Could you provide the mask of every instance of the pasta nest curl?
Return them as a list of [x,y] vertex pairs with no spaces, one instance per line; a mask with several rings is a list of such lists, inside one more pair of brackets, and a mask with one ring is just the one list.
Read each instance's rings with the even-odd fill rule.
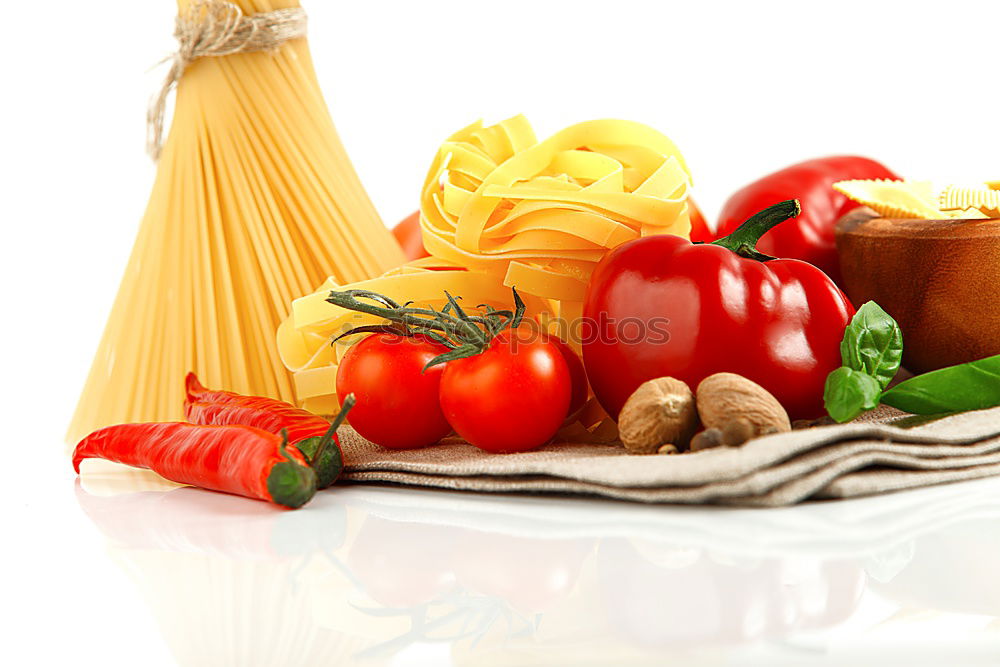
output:
[[594,120],[573,125],[540,142],[525,117],[517,116],[485,128],[479,121],[455,133],[441,146],[426,177],[421,196],[421,224],[425,247],[433,256],[464,267],[495,273],[504,285],[538,297],[569,302],[582,302],[591,271],[610,248],[645,235],[667,233],[688,237],[690,228],[686,195],[692,180],[683,158],[672,140],[644,124],[621,120]]

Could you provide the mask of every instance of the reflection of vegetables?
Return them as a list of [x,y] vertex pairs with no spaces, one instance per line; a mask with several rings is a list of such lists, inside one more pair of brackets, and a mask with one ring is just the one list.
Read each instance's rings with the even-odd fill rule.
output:
[[754,250],[754,244],[767,230],[799,213],[797,204],[789,200],[753,216],[732,235],[713,244],[696,245],[673,235],[655,235],[627,243],[611,251],[596,269],[588,290],[583,326],[599,326],[603,331],[584,333],[584,359],[591,386],[606,411],[616,416],[627,398],[643,381],[662,376],[674,377],[694,387],[704,378],[716,372],[735,372],[761,385],[778,399],[793,419],[821,415],[823,384],[828,373],[840,365],[838,345],[854,308],[826,275],[802,261],[767,258]]
[[451,428],[441,410],[439,392],[443,367],[439,366],[424,369],[431,360],[448,351],[447,347],[420,334],[406,336],[390,333],[376,333],[353,345],[343,357],[337,373],[337,393],[341,396],[353,393],[358,401],[350,416],[350,423],[361,436],[384,447],[395,449],[413,448],[433,444],[450,433]]
[[405,258],[409,261],[430,256],[424,247],[421,233],[419,211],[416,211],[405,218],[392,229],[392,233],[402,248]]
[[287,438],[247,426],[207,426],[170,422],[129,424],[106,427],[90,434],[77,445],[73,458],[74,469],[79,473],[81,460],[89,458],[100,458],[137,467],[150,469],[171,481],[268,501],[294,508],[304,505],[316,493],[317,476],[298,449],[287,444]]
[[945,368],[908,379],[883,393],[881,401],[885,404],[915,414],[935,414],[983,409],[1000,405],[1000,354],[973,362]]
[[657,545],[620,539],[605,539],[598,548],[597,569],[603,594],[601,605],[619,635],[642,646],[676,648],[749,642],[755,639],[785,637],[797,631],[830,627],[849,618],[858,606],[866,580],[865,572],[855,562],[842,560],[763,559],[757,562],[742,558],[730,564],[703,552],[684,553],[684,558],[674,566],[664,566],[649,559]]
[[[233,392],[208,389],[201,384],[194,373],[189,373],[185,381],[186,394],[185,415],[189,422],[208,425],[241,425],[254,427],[277,435],[286,430],[289,443],[312,460],[323,437],[330,428],[330,423],[323,418],[279,400],[264,397],[244,396]],[[334,434],[329,446],[325,447],[321,460],[315,461],[313,466],[317,472],[319,488],[326,488],[334,482],[343,468],[343,457],[338,437]]]
[[[90,493],[80,482],[76,489],[76,499],[83,511],[112,543],[127,550],[201,554],[234,561],[280,562],[288,558],[309,558],[315,554],[330,553],[342,546],[346,528],[346,514],[342,506],[330,503],[320,512],[248,512],[244,498],[225,494],[207,494],[193,487],[182,487],[167,491],[134,491],[107,495]],[[86,487],[100,486],[95,479],[87,479]]]
[[777,257],[802,259],[818,267],[840,284],[840,271],[834,236],[834,225],[841,216],[859,206],[831,188],[834,182],[847,179],[899,178],[884,166],[870,159],[852,156],[838,156],[811,160],[796,164],[759,179],[733,194],[723,207],[718,220],[717,235],[722,236],[732,233],[747,217],[782,200],[799,199],[803,211],[795,222],[779,226],[762,237],[757,249]]
[[462,554],[454,549],[457,533],[454,528],[417,522],[389,520],[370,513],[365,519],[350,547],[347,566],[371,599],[389,608],[404,608],[430,602],[454,590],[456,582],[451,560]]
[[[978,616],[982,618],[1000,616],[1000,579],[997,575],[997,563],[1000,558],[1000,540],[996,528],[995,512],[985,509],[993,506],[994,496],[991,501],[975,508],[967,507],[960,520],[954,523],[946,522],[906,543],[909,548],[903,565],[890,579],[872,580],[871,589],[879,598],[891,601],[904,609],[930,609]],[[937,505],[932,510],[939,510],[941,506]]]
[[545,612],[566,598],[577,583],[584,560],[594,547],[586,539],[542,539],[471,530],[465,531],[455,546],[455,555],[452,560],[458,582],[469,589],[502,600],[523,614],[537,614]]

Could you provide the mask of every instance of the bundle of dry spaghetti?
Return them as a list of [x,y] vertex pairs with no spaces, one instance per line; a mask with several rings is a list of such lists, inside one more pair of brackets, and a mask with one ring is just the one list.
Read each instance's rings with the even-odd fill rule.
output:
[[178,37],[180,45],[164,90],[150,116],[155,150],[164,96],[176,83],[177,95],[171,130],[163,146],[153,191],[116,300],[68,434],[71,441],[105,424],[142,420],[181,419],[183,376],[194,370],[210,384],[241,392],[294,400],[292,382],[278,356],[274,334],[293,299],[314,289],[329,274],[345,284],[375,276],[404,261],[400,250],[372,207],[337,136],[316,80],[304,35],[305,17],[296,0],[239,0],[235,3],[179,1]]
[[[337,362],[347,346],[328,344],[331,338],[358,324],[370,324],[369,318],[325,302],[331,289],[364,289],[384,294],[398,301],[440,308],[445,304],[444,291],[463,297],[466,304],[488,304],[498,308],[511,308],[511,286],[525,298],[529,314],[576,346],[571,330],[580,318],[586,285],[595,266],[610,248],[644,235],[668,232],[686,237],[691,229],[686,198],[691,179],[678,149],[668,138],[648,126],[624,120],[602,120],[578,123],[539,143],[527,120],[519,116],[485,128],[479,122],[456,133],[443,144],[428,172],[421,201],[421,221],[424,245],[432,256],[375,279],[347,285],[333,277],[314,293],[293,302],[291,315],[279,330],[279,349],[288,369],[294,373],[297,395],[307,409],[324,413],[336,411],[335,378]],[[595,406],[591,425],[603,416]]]

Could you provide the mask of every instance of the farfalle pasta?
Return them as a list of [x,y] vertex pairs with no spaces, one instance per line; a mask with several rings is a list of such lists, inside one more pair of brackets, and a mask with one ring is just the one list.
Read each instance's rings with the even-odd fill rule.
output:
[[994,218],[1000,216],[1000,191],[992,187],[993,182],[985,184],[984,188],[964,187],[952,185],[944,189],[940,195],[940,210],[956,215],[967,216],[971,213],[980,214],[987,217]]
[[967,187],[951,185],[939,190],[929,181],[917,181],[876,179],[841,181],[833,184],[833,188],[854,201],[870,208],[882,217],[908,219],[972,219],[995,218],[1000,215],[1000,193],[993,187],[996,182],[985,182],[982,186]]
[[[335,389],[337,364],[351,341],[349,336],[331,347],[330,340],[351,328],[380,322],[374,317],[342,309],[325,301],[331,289],[365,289],[420,306],[442,308],[446,304],[445,292],[461,297],[468,308],[485,303],[499,309],[511,308],[511,287],[515,287],[527,305],[527,316],[545,327],[579,318],[589,274],[609,249],[642,236],[664,232],[687,237],[690,227],[687,204],[690,176],[680,153],[669,139],[646,125],[622,120],[597,120],[574,125],[539,143],[525,117],[517,116],[487,128],[477,123],[459,131],[443,144],[429,170],[421,198],[421,223],[425,247],[433,256],[404,265],[372,280],[345,285],[330,279],[313,293],[295,300],[277,335],[280,358],[293,375],[297,399],[304,408],[322,414],[336,413],[338,402]],[[592,404],[581,415],[581,424],[591,428],[605,416]]]

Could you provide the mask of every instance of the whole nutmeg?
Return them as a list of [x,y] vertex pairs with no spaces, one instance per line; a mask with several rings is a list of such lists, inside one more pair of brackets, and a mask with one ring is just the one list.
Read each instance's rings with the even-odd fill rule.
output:
[[697,424],[694,395],[684,382],[667,376],[648,381],[639,386],[626,402],[620,413],[618,423],[620,439],[627,450],[632,453],[655,454],[663,445],[671,444],[678,450],[686,449]]
[[791,431],[791,425],[787,413],[774,396],[755,382],[734,373],[717,373],[704,379],[697,387],[697,410],[702,423],[707,428],[717,428],[725,434],[724,443],[732,446],[761,435]]

